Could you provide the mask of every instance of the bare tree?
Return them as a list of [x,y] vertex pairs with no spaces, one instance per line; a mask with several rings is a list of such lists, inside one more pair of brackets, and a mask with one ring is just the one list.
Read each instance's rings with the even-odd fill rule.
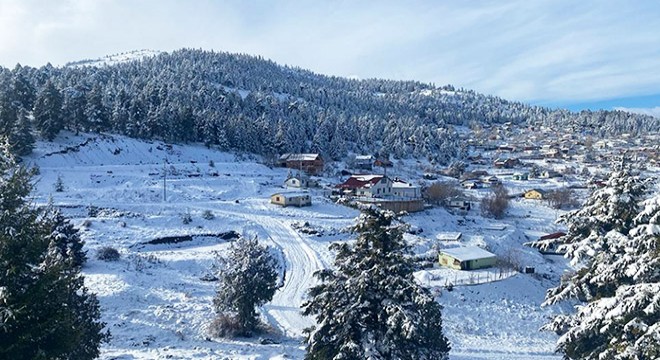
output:
[[552,208],[556,209],[571,208],[580,205],[576,198],[575,193],[572,189],[568,188],[562,188],[560,189],[554,190],[548,193],[546,196],[548,203]]
[[452,198],[463,195],[463,193],[455,184],[448,182],[435,182],[427,188],[424,192],[424,196],[427,202],[432,203],[438,205],[446,205],[447,201]]
[[509,199],[508,191],[501,183],[492,187],[492,193],[484,197],[481,202],[481,212],[483,216],[499,219],[503,218],[506,213],[508,209],[510,200]]

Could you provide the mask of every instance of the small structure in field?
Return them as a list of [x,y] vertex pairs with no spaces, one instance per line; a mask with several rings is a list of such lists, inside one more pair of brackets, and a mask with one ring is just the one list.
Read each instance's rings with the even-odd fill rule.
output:
[[283,192],[271,195],[271,203],[274,204],[280,205],[284,207],[289,206],[295,206],[300,207],[304,206],[308,206],[312,205],[310,193],[298,192]]
[[459,247],[441,250],[439,256],[439,261],[440,265],[452,268],[458,270],[472,270],[491,267],[496,264],[496,255],[478,247],[474,246],[469,246],[465,247]]
[[524,194],[524,198],[527,199],[532,199],[541,200],[546,198],[547,196],[547,192],[543,190],[539,189],[533,189],[526,191]]
[[462,232],[442,232],[444,233],[439,233],[436,235],[436,239],[443,242],[452,241],[456,242],[460,240],[462,236]]

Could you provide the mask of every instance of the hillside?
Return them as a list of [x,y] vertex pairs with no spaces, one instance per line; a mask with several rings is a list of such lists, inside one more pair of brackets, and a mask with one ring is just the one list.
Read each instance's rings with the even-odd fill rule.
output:
[[[396,158],[424,158],[443,164],[465,155],[454,126],[478,127],[509,122],[521,126],[544,126],[597,137],[628,133],[646,133],[660,131],[660,119],[617,111],[585,111],[580,113],[536,107],[481,94],[447,85],[441,87],[414,81],[358,80],[316,74],[306,70],[279,65],[259,57],[185,49],[169,53],[139,53],[96,61],[83,61],[74,66],[59,68],[48,65],[38,68],[16,66],[13,70],[0,68],[0,114],[3,134],[9,134],[18,139],[33,126],[47,140],[62,129],[74,131],[105,131],[146,139],[159,139],[171,142],[201,142],[220,149],[248,152],[272,157],[284,152],[319,152],[327,158],[338,160],[350,153],[370,153],[389,154]],[[33,122],[21,120],[21,112],[35,117]]]
[[[254,161],[197,145],[184,146],[112,136],[63,132],[52,142],[38,142],[35,152],[24,160],[41,168],[34,194],[35,205],[51,202],[79,227],[90,259],[83,269],[87,285],[100,299],[103,319],[114,336],[102,349],[102,359],[303,359],[304,353],[300,340],[303,328],[314,322],[300,315],[299,308],[308,287],[314,283],[313,272],[332,263],[333,255],[327,248],[332,241],[348,241],[355,236],[344,229],[353,224],[358,211],[330,202],[320,189],[312,190],[313,206],[304,208],[281,208],[269,203],[269,195],[281,191],[288,169],[267,167]],[[566,268],[562,259],[547,260],[532,249],[523,247],[527,232],[541,233],[554,231],[555,210],[516,200],[509,218],[496,224],[477,216],[455,216],[437,207],[402,219],[424,233],[404,236],[417,254],[425,254],[436,245],[435,234],[447,231],[463,231],[463,243],[488,247],[500,256],[515,251],[524,264],[535,264],[539,275],[501,273],[501,269],[487,269],[475,272],[449,271],[437,267],[417,273],[421,283],[432,288],[444,308],[445,331],[452,343],[451,360],[472,359],[559,359],[553,352],[556,336],[538,330],[551,314],[571,308],[539,308],[545,292]],[[273,300],[261,309],[264,319],[274,330],[265,336],[277,344],[260,344],[259,339],[227,340],[209,340],[206,329],[213,314],[211,303],[216,283],[208,280],[215,270],[215,254],[228,250],[229,243],[211,235],[231,232],[246,236],[255,236],[271,247],[281,261],[280,278],[282,286]],[[116,247],[122,258],[116,262],[99,261],[95,255],[104,246]],[[150,244],[154,239],[191,235],[192,241],[169,244]],[[401,176],[412,171],[415,162],[399,164],[390,170],[393,176]],[[308,222],[318,235],[306,234],[295,229],[300,222]],[[163,160],[167,158],[167,200],[163,199]],[[456,281],[457,276],[466,282],[449,291],[444,290],[445,281]],[[56,192],[54,186],[58,177],[62,179],[64,191]],[[192,223],[182,223],[183,214],[190,214]],[[339,178],[323,178],[323,182],[336,183]],[[209,210],[215,217],[207,219],[202,215]]]

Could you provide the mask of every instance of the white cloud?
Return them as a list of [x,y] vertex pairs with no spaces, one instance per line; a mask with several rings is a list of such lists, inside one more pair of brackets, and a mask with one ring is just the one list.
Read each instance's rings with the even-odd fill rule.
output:
[[50,62],[57,64],[137,49],[172,50],[183,47],[202,48],[259,55],[284,63],[331,75],[411,79],[440,84],[448,83],[515,100],[534,101],[586,101],[660,93],[660,45],[658,41],[660,4],[641,1],[620,2],[611,0],[580,3],[568,0],[458,1],[336,1],[328,2],[286,1],[271,2],[230,0],[220,2],[211,0],[178,1],[172,0],[0,0],[0,64],[11,67],[17,62],[37,66]]
[[634,113],[652,116],[657,118],[660,119],[660,106],[656,107],[650,108],[636,108],[616,107],[613,109],[623,111]]

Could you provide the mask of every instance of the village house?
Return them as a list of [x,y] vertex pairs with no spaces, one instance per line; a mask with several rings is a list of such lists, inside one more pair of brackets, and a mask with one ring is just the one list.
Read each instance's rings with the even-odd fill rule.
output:
[[539,178],[543,178],[546,179],[551,178],[562,177],[562,173],[561,175],[559,172],[552,170],[545,170],[547,171],[543,171],[539,176]]
[[466,189],[474,189],[481,188],[483,187],[483,183],[479,180],[466,180],[461,182],[461,186]]
[[291,175],[284,181],[284,186],[290,188],[305,188],[312,187],[316,186],[316,182],[311,180],[307,175],[298,174],[296,175]]
[[396,177],[392,182],[392,195],[396,197],[409,198],[421,198],[421,191],[420,187],[404,181]]
[[[566,251],[559,251],[556,244],[551,244],[546,248],[538,251],[541,253],[547,255],[564,255]],[[553,233],[544,235],[539,237],[537,241],[551,240],[560,238],[566,235],[565,232],[560,231]]]
[[472,270],[491,267],[496,264],[496,255],[478,247],[474,246],[468,246],[466,247],[459,247],[441,250],[439,256],[439,261],[440,265],[459,270]]
[[343,183],[336,186],[337,188],[341,190],[343,195],[362,197],[379,197],[392,196],[392,182],[388,177],[381,175],[352,175]]
[[355,158],[354,166],[356,169],[367,170],[372,170],[374,161],[374,157],[371,155],[357,155]]
[[544,190],[540,189],[532,189],[527,191],[523,195],[525,199],[531,199],[542,200],[546,198],[548,193]]
[[282,192],[271,195],[271,203],[274,204],[280,205],[284,207],[289,206],[295,206],[300,207],[304,206],[308,206],[312,205],[310,193],[300,192]]
[[319,154],[299,154],[288,153],[281,155],[278,161],[279,166],[288,168],[295,169],[302,171],[310,175],[317,175],[323,172],[324,166],[324,162]]
[[501,159],[503,158],[499,158],[494,161],[494,166],[497,168],[503,168],[510,169],[520,165],[520,161],[517,159],[511,158]]
[[446,204],[450,211],[460,214],[466,214],[471,208],[471,204],[468,200],[461,196],[457,196],[449,199]]
[[525,181],[529,179],[529,174],[527,173],[515,173],[514,175],[513,173],[512,179],[518,181]]

